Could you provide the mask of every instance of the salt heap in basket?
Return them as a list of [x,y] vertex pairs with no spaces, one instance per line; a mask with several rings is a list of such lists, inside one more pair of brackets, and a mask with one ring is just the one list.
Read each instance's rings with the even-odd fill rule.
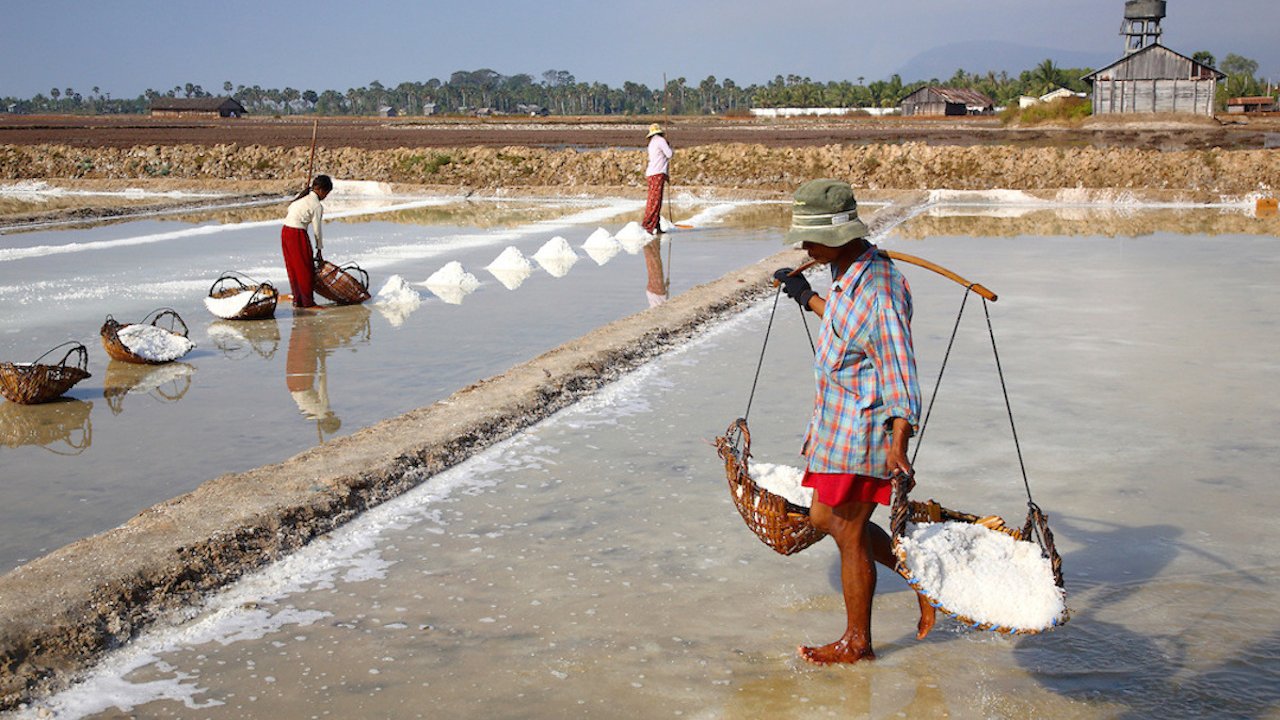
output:
[[193,342],[183,336],[151,324],[141,323],[125,325],[116,332],[120,343],[135,355],[147,361],[156,363],[169,362],[183,357],[195,347]]
[[1040,547],[1035,543],[1016,540],[1009,535],[976,523],[947,521],[930,523],[909,524],[896,549],[913,586],[947,612],[975,625],[990,626],[1009,632],[1037,632],[1061,623],[1066,618],[1065,593],[1056,583],[1049,559],[1042,556]]
[[753,482],[760,488],[783,498],[797,507],[808,508],[812,505],[813,490],[800,484],[804,474],[801,468],[790,466],[765,463],[750,463],[748,472]]

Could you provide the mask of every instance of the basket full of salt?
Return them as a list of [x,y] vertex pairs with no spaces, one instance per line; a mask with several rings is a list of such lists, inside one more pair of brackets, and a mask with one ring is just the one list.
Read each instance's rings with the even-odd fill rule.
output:
[[[91,376],[87,369],[87,350],[83,344],[72,341],[54,347],[30,363],[0,362],[0,394],[14,403],[30,405],[44,403],[60,397],[82,380]],[[70,346],[60,361],[54,364],[40,363],[44,358],[62,348]]]
[[892,525],[897,570],[915,590],[928,599],[941,612],[974,629],[1021,635],[1041,633],[1068,621],[1060,560],[1044,514],[1032,503],[1023,529],[1009,528],[998,515],[981,517],[948,509],[935,502],[907,501],[896,480]]
[[208,295],[204,301],[207,308],[213,315],[226,320],[259,320],[273,317],[279,298],[277,289],[269,282],[258,282],[240,273],[229,271],[220,276],[211,287]]
[[[730,425],[723,436],[718,437],[715,442],[718,453],[725,463],[726,476],[734,503],[744,521],[760,540],[780,554],[791,555],[800,552],[825,537],[825,533],[814,527],[809,518],[808,505],[798,496],[786,497],[799,487],[798,475],[794,483],[775,467],[761,465],[762,472],[754,472],[749,468],[750,448],[750,433],[745,419],[739,418]],[[771,491],[767,486],[773,486],[778,492]]]
[[353,262],[340,267],[318,255],[315,259],[314,284],[314,292],[331,301],[343,305],[360,304],[370,299],[368,273]]
[[100,332],[103,346],[109,356],[117,360],[140,364],[160,364],[179,359],[191,351],[196,346],[188,338],[189,331],[185,323],[173,309],[161,308],[149,313],[141,322],[132,324],[121,324],[108,314]]

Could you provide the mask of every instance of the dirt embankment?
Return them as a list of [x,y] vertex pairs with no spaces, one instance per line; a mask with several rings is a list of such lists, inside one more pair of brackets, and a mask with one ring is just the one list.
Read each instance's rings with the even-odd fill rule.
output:
[[[1267,150],[1154,151],[1138,149],[989,146],[985,147],[933,146],[917,143],[883,145],[774,148],[756,144],[734,143],[693,147],[678,151],[671,168],[675,185],[733,189],[787,191],[813,177],[838,177],[868,189],[991,189],[1108,188],[1178,190],[1224,194],[1241,194],[1280,187],[1280,154]],[[522,147],[461,147],[437,149],[362,150],[353,148],[320,149],[315,168],[339,178],[477,188],[557,187],[568,193],[599,186],[641,187],[642,156],[639,151],[611,149],[592,151]],[[0,146],[0,180],[71,178],[99,179],[158,178],[295,182],[307,173],[307,149],[258,146],[153,146],[129,148],[80,148],[57,146]]]

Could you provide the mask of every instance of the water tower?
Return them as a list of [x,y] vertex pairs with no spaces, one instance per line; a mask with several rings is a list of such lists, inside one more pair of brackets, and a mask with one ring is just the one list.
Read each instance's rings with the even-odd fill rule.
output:
[[1125,37],[1126,55],[1136,52],[1150,45],[1158,44],[1162,31],[1160,25],[1161,21],[1166,15],[1166,0],[1127,0],[1125,4],[1125,16],[1120,33]]

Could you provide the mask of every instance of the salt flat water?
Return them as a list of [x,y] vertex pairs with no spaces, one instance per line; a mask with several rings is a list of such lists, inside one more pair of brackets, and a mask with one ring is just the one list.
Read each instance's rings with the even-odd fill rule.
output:
[[[874,622],[878,662],[851,668],[812,668],[796,660],[795,645],[833,640],[842,627],[835,553],[829,540],[788,559],[774,554],[746,530],[729,501],[722,466],[708,442],[743,411],[772,303],[767,300],[586,400],[363,516],[277,565],[230,587],[184,625],[148,634],[112,657],[80,686],[41,705],[63,717],[659,717],[899,717],[1016,718],[1280,717],[1280,628],[1272,613],[1280,588],[1280,544],[1270,529],[1280,493],[1274,470],[1280,457],[1280,334],[1275,331],[1280,249],[1269,224],[1258,231],[1180,233],[1148,227],[1140,234],[1024,234],[1014,219],[963,220],[984,236],[919,232],[935,220],[923,216],[884,245],[936,261],[1001,294],[989,308],[1034,498],[1049,515],[1062,554],[1072,621],[1050,634],[1017,638],[967,631],[944,620],[925,642],[914,641],[915,601],[896,577],[882,572]],[[950,508],[1020,520],[1027,503],[980,303],[970,300],[917,461],[918,497],[934,497]],[[755,459],[794,463],[812,395],[808,345],[798,311],[782,298],[751,414]],[[926,396],[930,395],[963,292],[961,287],[908,266],[916,302],[914,328]]]
[[[204,308],[203,299],[222,271],[235,270],[289,291],[278,246],[282,206],[160,217],[86,228],[60,228],[0,235],[0,360],[25,363],[69,338],[86,344],[92,377],[77,385],[63,402],[29,407],[0,401],[0,572],[78,539],[115,526],[151,505],[183,493],[218,475],[280,461],[322,441],[430,403],[600,326],[648,307],[649,267],[640,248],[621,250],[600,264],[580,247],[600,225],[615,233],[642,210],[635,199],[468,201],[458,198],[341,196],[342,185],[328,203],[325,256],[342,265],[354,261],[369,271],[374,294],[393,274],[419,284],[448,262],[459,262],[482,282],[476,292],[448,301],[415,284],[423,303],[416,310],[368,303],[296,317],[283,302],[272,320],[244,323],[218,320]],[[752,217],[783,206],[721,205],[691,200],[674,208],[685,219],[701,214],[708,222],[662,244],[660,269],[675,294],[779,249],[778,221],[762,228]],[[108,361],[97,334],[107,314],[126,324],[166,306],[175,309],[188,325],[197,349],[175,363],[155,367]],[[540,268],[513,290],[482,269],[510,245],[529,257],[555,236],[564,236],[579,258],[560,278]],[[745,223],[732,220],[731,209],[744,212]]]

